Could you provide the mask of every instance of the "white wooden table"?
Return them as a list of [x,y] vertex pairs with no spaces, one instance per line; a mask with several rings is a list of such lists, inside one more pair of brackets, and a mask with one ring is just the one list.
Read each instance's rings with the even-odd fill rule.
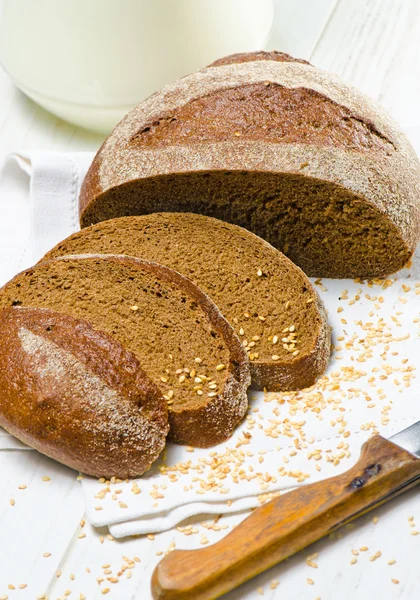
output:
[[[187,537],[176,530],[157,535],[153,541],[147,537],[118,541],[110,539],[106,531],[93,530],[84,520],[84,503],[75,473],[34,452],[0,451],[0,598],[21,599],[50,598],[100,598],[109,587],[108,597],[120,600],[148,600],[151,571],[160,558],[156,553],[166,550],[173,543],[182,548],[200,547],[201,534],[205,533],[210,542],[216,541],[224,532],[215,532],[197,524],[198,534]],[[420,1],[414,0],[276,0],[276,20],[269,46],[308,59],[316,65],[337,72],[347,80],[381,101],[403,125],[420,124]],[[369,516],[358,520],[353,529],[344,529],[341,539],[326,539],[227,596],[226,599],[253,598],[312,600],[370,600],[377,596],[387,599],[415,600],[420,597],[420,570],[417,565],[420,548],[420,537],[410,536],[407,521],[411,515],[420,522],[420,495],[414,490],[396,502],[377,511],[378,525]],[[0,69],[0,159],[15,150],[42,149],[70,151],[98,149],[101,137],[69,125],[50,115],[23,96]],[[372,555],[380,546],[384,559],[371,562],[367,554],[354,565],[350,565],[350,549],[368,545]],[[14,209],[5,197],[0,196],[0,223],[6,227],[8,213]],[[310,551],[319,553],[317,570],[307,566],[305,560]],[[230,528],[247,515],[240,514],[220,519]],[[387,559],[397,559],[396,565],[387,565]],[[45,475],[51,479],[38,485]],[[115,576],[119,583],[107,581]]]

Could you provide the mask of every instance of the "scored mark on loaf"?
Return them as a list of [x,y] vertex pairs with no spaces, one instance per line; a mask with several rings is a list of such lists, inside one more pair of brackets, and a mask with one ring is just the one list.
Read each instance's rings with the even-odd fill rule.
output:
[[153,423],[143,418],[140,407],[137,416],[133,419],[133,410],[129,400],[107,385],[99,377],[94,374],[70,352],[24,327],[20,327],[18,335],[23,350],[32,358],[31,365],[39,377],[38,384],[44,393],[40,395],[40,403],[46,400],[60,405],[62,411],[71,410],[72,396],[58,391],[60,385],[67,377],[72,383],[72,389],[77,390],[78,403],[86,409],[86,413],[94,413],[95,418],[87,419],[83,422],[83,427],[97,433],[114,431],[122,438],[128,438],[144,442],[146,437],[153,441]]

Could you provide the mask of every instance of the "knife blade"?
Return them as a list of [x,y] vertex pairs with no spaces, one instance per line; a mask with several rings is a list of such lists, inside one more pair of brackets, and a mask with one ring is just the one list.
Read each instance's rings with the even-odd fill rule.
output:
[[362,446],[360,458],[351,469],[334,477],[301,487],[277,497],[258,508],[224,538],[211,546],[195,550],[176,550],[167,555],[155,568],[151,583],[153,599],[158,600],[214,600],[248,580],[292,555],[338,528],[420,483],[420,421],[387,439],[375,434]]

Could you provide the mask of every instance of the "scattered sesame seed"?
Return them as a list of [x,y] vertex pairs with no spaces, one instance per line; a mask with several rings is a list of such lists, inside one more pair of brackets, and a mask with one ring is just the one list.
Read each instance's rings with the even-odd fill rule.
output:
[[258,269],[257,274],[258,277],[261,277],[262,275],[263,274],[261,269]]
[[390,565],[394,565],[396,562],[396,560],[394,559],[390,559],[387,564]]
[[391,579],[392,583],[397,584],[399,584],[399,580],[394,578]]
[[134,305],[129,308],[133,311],[136,311],[140,308],[136,305]]
[[370,556],[369,559],[372,563],[374,561],[378,558],[381,557],[382,554],[381,551],[377,551],[374,555]]
[[273,361],[276,361],[280,359],[280,356],[276,355],[272,355],[272,357],[271,357]]
[[47,482],[51,480],[52,479],[48,476],[43,476],[42,479],[43,482]]
[[225,369],[226,367],[226,365],[222,363],[216,366],[216,371],[221,371]]

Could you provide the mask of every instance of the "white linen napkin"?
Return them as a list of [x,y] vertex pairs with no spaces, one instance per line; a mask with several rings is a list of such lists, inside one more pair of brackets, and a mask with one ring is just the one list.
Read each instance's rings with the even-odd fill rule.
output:
[[[420,363],[418,332],[418,289],[413,278],[420,278],[420,259],[418,250],[411,270],[399,272],[398,277],[404,279],[383,290],[379,285],[356,284],[352,281],[326,281],[319,290],[328,309],[336,340],[341,337],[356,348],[355,352],[335,353],[327,374],[312,390],[298,393],[269,395],[250,393],[250,414],[227,443],[207,450],[185,448],[169,444],[163,456],[150,472],[135,482],[101,483],[87,476],[82,482],[89,521],[96,526],[107,525],[115,537],[160,531],[174,526],[189,516],[205,513],[226,513],[257,506],[270,494],[334,474],[356,460],[358,449],[374,428],[389,435],[418,419],[418,400],[412,388],[407,387]],[[0,177],[0,218],[1,241],[0,284],[32,264],[56,243],[78,229],[77,199],[81,183],[92,158],[92,154],[32,153],[9,156]],[[377,338],[376,345],[366,351],[361,340],[370,320]],[[0,429],[0,449],[22,449],[23,445]],[[396,337],[397,356],[390,356],[386,348],[388,335]],[[413,128],[408,132],[420,151],[420,128]],[[411,370],[399,371],[392,380],[386,369],[405,369],[402,356]],[[369,381],[373,367],[379,369],[378,381]],[[336,372],[346,379],[337,389]],[[345,288],[349,291],[347,300],[338,300]],[[382,328],[386,329],[383,338],[378,331]]]

